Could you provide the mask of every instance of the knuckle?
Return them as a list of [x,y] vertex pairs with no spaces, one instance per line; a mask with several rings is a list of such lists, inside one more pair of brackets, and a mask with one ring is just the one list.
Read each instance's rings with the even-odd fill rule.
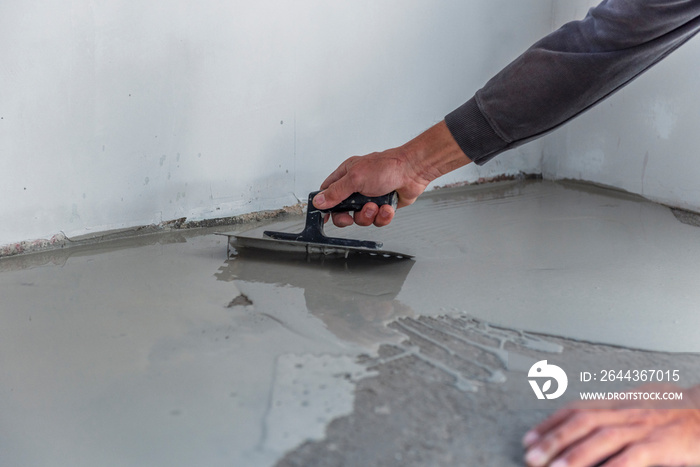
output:
[[606,463],[606,467],[637,467],[641,465],[649,465],[649,461],[651,457],[650,452],[650,447],[645,444],[636,444],[626,449],[622,452]]
[[361,183],[364,177],[356,170],[355,170],[348,172],[347,176],[353,188],[360,186]]
[[542,449],[546,452],[554,452],[559,450],[560,446],[562,446],[566,439],[564,432],[560,430],[556,430],[549,434],[542,440],[541,445]]
[[347,220],[340,214],[334,214],[332,217],[333,223],[335,226],[340,227],[344,227],[348,225]]
[[328,188],[324,190],[324,195],[327,200],[335,199],[334,198],[338,189],[337,183],[332,183]]
[[589,450],[584,447],[577,446],[572,448],[561,457],[562,460],[565,461],[566,465],[586,465],[590,463],[585,461],[589,460]]
[[372,223],[372,219],[364,216],[359,213],[355,213],[354,220],[355,223],[361,226],[367,226],[371,224]]
[[598,429],[594,432],[598,436],[606,439],[615,440],[621,438],[623,438],[625,434],[625,430],[618,427],[613,427],[607,426]]
[[580,409],[576,409],[573,414],[570,418],[570,423],[572,427],[579,429],[587,428],[594,425],[595,419],[595,414],[589,411],[582,410]]
[[542,441],[542,445],[545,451],[550,452],[557,451],[564,446],[570,443],[572,437],[579,433],[584,433],[588,431],[591,425],[589,416],[585,414],[575,414],[566,422],[561,426],[551,431]]

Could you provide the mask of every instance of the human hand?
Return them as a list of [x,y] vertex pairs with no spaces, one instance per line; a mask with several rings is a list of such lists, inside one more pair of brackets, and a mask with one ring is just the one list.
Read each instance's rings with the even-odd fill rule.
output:
[[[384,151],[372,153],[364,156],[353,156],[343,162],[321,185],[322,192],[317,195],[312,202],[317,209],[329,209],[356,192],[369,196],[381,196],[396,190],[398,194],[398,209],[412,204],[425,189],[431,181],[448,172],[471,162],[464,154],[454,140],[445,123],[441,122],[402,146]],[[362,226],[374,225],[380,227],[390,223],[395,213],[393,208],[388,205],[378,206],[374,203],[368,203],[352,216],[348,213],[333,213],[333,223],[340,228],[355,223]]]
[[642,386],[634,391],[651,392],[683,392],[683,400],[673,401],[584,401],[571,404],[557,412],[525,435],[523,443],[527,450],[525,461],[530,467],[584,467],[600,465],[607,467],[683,466],[700,464],[700,386],[685,390],[670,384],[654,384]]
[[[325,209],[334,206],[357,191],[367,196],[382,196],[395,190],[398,194],[398,208],[412,204],[428,185],[429,181],[419,176],[400,147],[363,156],[353,156],[342,163],[321,185],[322,193],[315,197],[313,203],[318,209]],[[346,227],[354,222],[362,226],[375,225],[379,227],[389,224],[395,215],[394,208],[389,205],[378,206],[374,203],[367,203],[352,216],[348,213],[333,213],[333,223],[339,227]]]

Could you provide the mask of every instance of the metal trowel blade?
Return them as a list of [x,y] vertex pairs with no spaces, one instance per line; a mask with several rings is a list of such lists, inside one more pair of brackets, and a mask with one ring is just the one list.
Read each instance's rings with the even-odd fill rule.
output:
[[292,253],[302,253],[313,256],[347,257],[350,255],[366,255],[378,257],[396,258],[403,259],[412,259],[413,255],[388,250],[346,246],[339,246],[309,242],[273,239],[265,237],[261,238],[243,236],[231,234],[220,234],[228,237],[228,242],[229,250],[239,248],[245,248]]

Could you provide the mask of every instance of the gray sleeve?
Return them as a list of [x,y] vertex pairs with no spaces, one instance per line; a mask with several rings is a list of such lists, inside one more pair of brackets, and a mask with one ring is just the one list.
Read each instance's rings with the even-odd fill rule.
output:
[[502,152],[544,135],[570,120],[624,86],[694,36],[700,29],[700,0],[606,0],[591,10],[583,20],[569,23],[536,43],[496,75],[468,101],[445,117],[446,124],[459,145],[470,159],[480,165]]

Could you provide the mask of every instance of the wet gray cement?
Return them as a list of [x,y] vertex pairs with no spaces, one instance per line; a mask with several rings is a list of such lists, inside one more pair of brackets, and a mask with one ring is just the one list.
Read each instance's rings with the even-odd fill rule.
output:
[[[700,228],[678,220],[671,210],[629,195],[580,184],[543,182],[504,182],[427,193],[385,229],[351,227],[331,234],[383,240],[387,248],[415,254],[415,261],[350,258],[342,261],[241,251],[227,259],[226,238],[213,234],[220,231],[258,235],[264,228],[299,230],[301,217],[242,225],[159,234],[0,260],[0,453],[3,465],[61,466],[126,465],[181,466],[360,465],[522,465],[519,439],[528,428],[582,391],[626,389],[635,385],[577,381],[579,372],[609,369],[678,369],[683,387],[700,381],[697,305],[700,301]],[[569,390],[558,401],[537,401],[526,379],[531,364],[545,359],[562,367],[569,376]]]
[[[376,374],[358,382],[353,413],[336,419],[329,425],[324,440],[305,442],[275,465],[282,467],[321,466],[522,466],[524,453],[520,443],[523,434],[566,402],[578,400],[580,391],[621,391],[637,387],[626,383],[581,382],[576,380],[580,371],[598,372],[602,369],[620,369],[649,368],[678,369],[686,385],[699,382],[700,355],[655,353],[586,343],[548,336],[538,336],[552,346],[559,346],[560,350],[553,353],[533,349],[527,345],[527,339],[535,337],[504,329],[496,330],[506,341],[503,347],[496,342],[490,343],[494,348],[506,348],[511,361],[499,366],[484,350],[464,341],[466,337],[487,346],[494,330],[483,333],[474,330],[486,325],[466,316],[398,320],[395,324],[407,337],[401,345],[383,345],[377,357],[361,359]],[[568,397],[555,401],[537,401],[526,381],[531,362],[546,359],[564,368],[569,376]],[[485,381],[491,375],[476,363],[502,370],[503,381]],[[471,392],[459,387],[459,378],[476,381],[478,388]]]

